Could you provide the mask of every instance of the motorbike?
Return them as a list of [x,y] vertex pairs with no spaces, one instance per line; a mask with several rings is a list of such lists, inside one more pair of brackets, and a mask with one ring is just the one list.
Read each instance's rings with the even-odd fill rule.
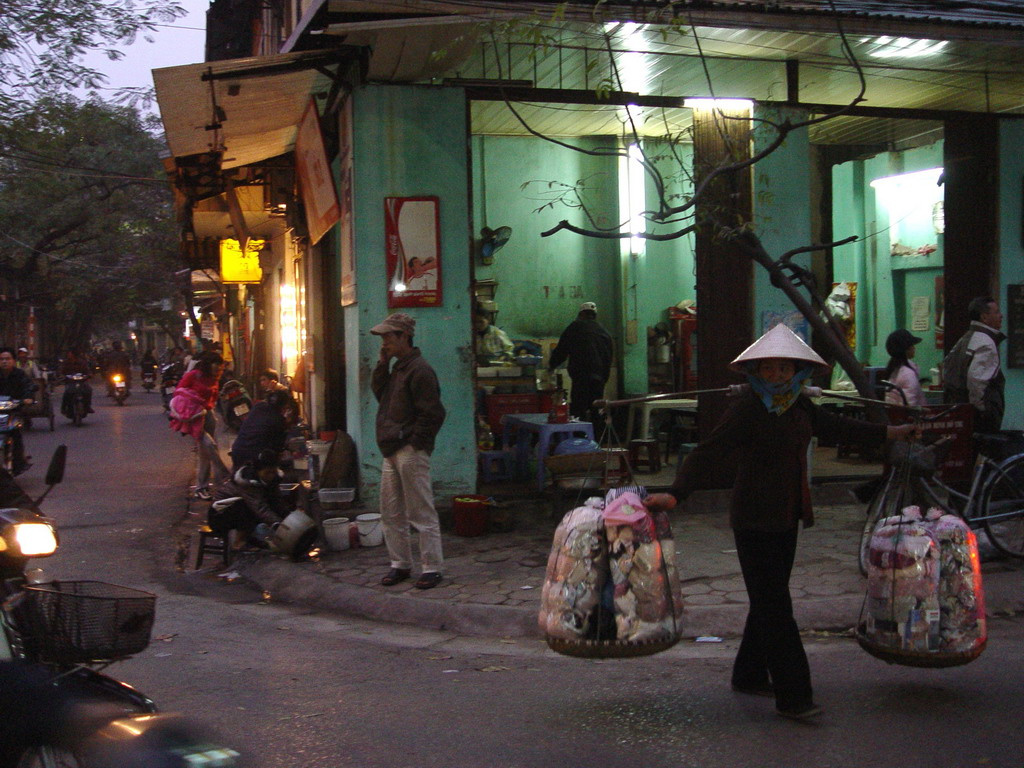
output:
[[87,404],[88,388],[87,381],[89,377],[82,373],[73,373],[65,376],[65,398],[64,415],[73,421],[74,426],[79,427],[88,412]]
[[160,369],[161,378],[160,385],[160,391],[163,407],[165,412],[169,413],[171,399],[180,379],[184,374],[184,365],[180,361],[164,364]]
[[148,392],[153,391],[156,385],[156,365],[150,365],[142,368],[141,371],[141,382],[144,389]]
[[[238,753],[209,743],[174,715],[157,714],[156,702],[130,685],[100,672],[115,661],[129,657],[148,647],[155,614],[155,594],[98,581],[79,580],[45,581],[41,569],[28,567],[32,560],[53,555],[60,546],[56,523],[39,512],[39,504],[63,478],[67,448],[61,444],[54,453],[46,474],[46,491],[34,501],[10,481],[3,490],[5,504],[18,504],[0,509],[0,661],[19,661],[59,696],[80,705],[103,705],[113,719],[71,752],[52,746],[26,748],[15,763],[20,767],[56,768],[69,765],[178,765],[232,766]],[[183,757],[183,762],[170,762],[169,756]],[[154,759],[163,756],[167,763]]]
[[123,406],[125,401],[130,394],[124,374],[115,372],[111,376],[111,383],[113,395],[118,406]]
[[237,432],[242,422],[252,409],[252,400],[244,386],[238,380],[232,379],[227,381],[221,386],[220,397],[221,412],[227,426]]
[[21,400],[11,398],[7,396],[0,396],[0,465],[7,471],[14,475],[15,443],[18,433],[23,429],[24,420],[21,414],[23,404]]

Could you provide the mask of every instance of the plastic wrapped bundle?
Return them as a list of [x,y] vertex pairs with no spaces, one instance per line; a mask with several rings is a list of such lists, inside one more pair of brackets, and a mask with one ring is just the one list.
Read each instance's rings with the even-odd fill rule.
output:
[[594,504],[577,507],[566,514],[556,530],[552,548],[548,561],[539,617],[540,628],[547,636],[567,640],[583,639],[591,634],[595,612],[599,605],[603,588],[608,576],[607,546],[600,499],[593,499]]
[[907,507],[901,515],[880,520],[872,535],[869,552],[868,583],[864,621],[859,625],[858,639],[865,650],[886,661],[915,666],[943,667],[965,663],[976,657],[984,647],[986,636],[983,594],[975,536],[960,518],[932,508],[923,519],[919,507]]
[[939,587],[940,621],[940,647],[943,651],[955,653],[970,653],[984,646],[987,639],[984,598],[976,536],[961,518],[934,510],[929,512],[930,526],[940,550],[940,583]]
[[571,511],[557,528],[549,561],[540,614],[540,625],[553,649],[571,656],[614,657],[646,655],[671,647],[680,637],[683,598],[674,561],[675,549],[666,513],[651,515],[642,503],[643,488],[611,490],[605,502]]
[[937,651],[939,644],[939,549],[929,530],[920,519],[920,514],[909,511],[897,520],[885,519],[873,532],[869,552],[867,611],[865,630],[868,638],[884,647],[902,651]]

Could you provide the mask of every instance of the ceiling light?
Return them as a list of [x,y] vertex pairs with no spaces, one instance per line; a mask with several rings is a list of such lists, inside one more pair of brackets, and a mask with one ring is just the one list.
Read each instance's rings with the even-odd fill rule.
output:
[[871,46],[868,55],[875,58],[891,59],[910,58],[921,58],[936,55],[943,51],[948,45],[948,41],[883,36],[876,38],[864,38],[860,41],[862,45]]

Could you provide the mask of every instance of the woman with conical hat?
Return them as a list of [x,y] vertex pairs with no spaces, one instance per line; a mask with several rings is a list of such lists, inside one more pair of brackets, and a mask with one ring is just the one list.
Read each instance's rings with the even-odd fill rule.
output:
[[667,509],[702,487],[712,468],[725,460],[736,467],[729,517],[750,605],[742,640],[732,670],[732,688],[739,693],[774,697],[778,714],[802,720],[821,713],[813,699],[809,666],[792,609],[789,587],[800,521],[808,528],[813,522],[807,473],[807,450],[812,436],[837,440],[881,443],[884,439],[907,439],[915,431],[913,425],[887,426],[837,416],[818,408],[801,390],[811,373],[829,370],[825,362],[790,329],[780,324],[771,329],[733,360],[729,368],[746,376],[750,386],[732,400],[713,432],[690,453],[680,467],[670,493],[649,495],[647,505]]

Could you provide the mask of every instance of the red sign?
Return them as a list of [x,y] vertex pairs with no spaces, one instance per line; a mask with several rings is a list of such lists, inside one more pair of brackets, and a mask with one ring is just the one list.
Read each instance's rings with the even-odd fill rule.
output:
[[439,198],[431,197],[385,197],[385,229],[388,308],[441,306],[442,302],[442,286],[439,219]]
[[315,244],[340,218],[340,209],[333,177],[327,158],[319,123],[319,118],[315,101],[311,98],[297,131],[295,147],[296,166],[304,205],[311,244]]

